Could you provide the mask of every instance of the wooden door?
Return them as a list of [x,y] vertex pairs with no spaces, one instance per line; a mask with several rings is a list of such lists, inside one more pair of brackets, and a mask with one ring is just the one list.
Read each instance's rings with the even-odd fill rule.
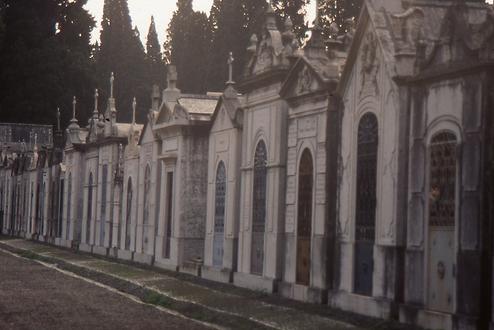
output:
[[297,241],[296,281],[299,284],[306,285],[310,285],[311,251],[311,236],[313,197],[313,164],[311,154],[309,150],[305,150],[302,156],[299,168],[298,199]]

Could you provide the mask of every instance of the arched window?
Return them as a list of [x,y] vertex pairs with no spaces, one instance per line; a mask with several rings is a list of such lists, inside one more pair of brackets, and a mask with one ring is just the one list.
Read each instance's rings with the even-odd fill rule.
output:
[[88,187],[88,197],[87,211],[86,232],[86,243],[90,245],[90,231],[92,219],[92,215],[93,211],[92,212],[93,192],[93,175],[91,172],[89,176]]
[[147,226],[149,222],[150,204],[150,197],[151,177],[151,173],[149,165],[147,165],[145,171],[144,180],[144,184],[143,207],[143,228],[142,247],[143,251],[147,253],[148,237],[148,228]]
[[70,225],[71,221],[72,193],[72,178],[71,173],[69,173],[68,178],[67,198],[66,225],[66,240],[70,240]]
[[213,265],[216,267],[221,267],[223,264],[223,253],[224,249],[223,245],[224,239],[224,231],[225,209],[226,183],[226,169],[224,163],[220,162],[218,166],[216,174],[215,193],[215,207],[214,230],[213,255]]
[[428,272],[428,297],[427,301],[430,309],[449,313],[454,311],[455,291],[455,266],[456,262],[455,223],[457,208],[456,196],[457,184],[457,148],[458,142],[456,136],[448,131],[441,131],[432,137],[429,147],[429,164],[428,168],[429,176],[428,219],[428,264],[426,268]]
[[305,148],[300,161],[298,187],[298,209],[297,232],[297,255],[296,280],[298,284],[309,285],[310,279],[311,251],[311,235],[313,199],[313,179],[314,173],[312,156],[310,150]]
[[357,164],[356,197],[356,227],[355,238],[356,242],[355,259],[355,280],[354,287],[356,293],[367,295],[372,295],[373,255],[373,249],[375,238],[376,196],[377,168],[378,134],[378,122],[376,116],[371,113],[367,113],[360,120],[358,131]]
[[446,227],[455,225],[456,201],[455,195],[457,170],[456,167],[456,151],[457,141],[455,135],[449,132],[445,131],[437,134],[432,138],[430,146],[430,194],[429,217],[429,225],[436,227]]
[[267,176],[267,152],[265,143],[261,140],[257,145],[254,158],[254,174],[253,197],[252,228],[251,261],[251,274],[263,275],[264,250],[265,218],[266,218],[266,198]]
[[133,194],[132,181],[131,177],[129,177],[127,186],[127,190],[126,211],[126,216],[125,237],[125,249],[128,250],[130,249],[131,234],[130,230],[131,222],[132,204],[133,200]]

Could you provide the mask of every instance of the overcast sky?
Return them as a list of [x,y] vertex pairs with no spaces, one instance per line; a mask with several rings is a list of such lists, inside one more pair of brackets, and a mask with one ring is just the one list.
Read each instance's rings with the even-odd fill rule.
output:
[[[151,15],[154,16],[160,43],[162,45],[165,39],[166,31],[169,22],[176,7],[176,0],[128,0],[128,3],[133,26],[137,25],[140,32],[142,41],[145,45]],[[89,0],[86,7],[93,16],[95,18],[97,26],[93,31],[92,40],[93,42],[99,39],[101,20],[104,0]],[[203,11],[209,14],[209,13],[213,0],[193,0],[194,10]]]
[[[145,45],[151,15],[154,16],[160,43],[162,45],[165,39],[166,31],[169,22],[176,7],[176,0],[128,0],[129,8],[133,26],[137,25],[141,35],[142,42]],[[93,31],[92,40],[93,42],[99,39],[101,20],[104,0],[88,0],[86,7],[95,18],[97,26]],[[203,11],[209,13],[213,0],[193,0],[194,10]],[[311,1],[310,9],[308,9],[309,17],[309,22],[312,22],[315,16],[315,1]],[[488,0],[489,4],[494,0]]]
[[[171,19],[172,14],[176,7],[176,0],[128,0],[129,8],[133,26],[137,25],[141,35],[141,38],[145,43],[150,22],[150,17],[154,15],[157,31],[161,45],[164,41],[165,35],[169,20]],[[93,41],[99,40],[100,26],[104,0],[89,0],[86,7],[93,16],[95,18],[97,26],[93,31]],[[194,9],[209,13],[213,0],[194,0]]]

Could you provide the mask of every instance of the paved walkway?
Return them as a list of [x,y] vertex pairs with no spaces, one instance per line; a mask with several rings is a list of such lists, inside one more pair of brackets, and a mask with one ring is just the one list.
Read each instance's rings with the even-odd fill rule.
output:
[[223,328],[248,329],[355,329],[361,328],[388,329],[402,329],[402,326],[350,315],[342,312],[331,310],[326,306],[294,302],[252,291],[236,288],[230,285],[214,283],[183,274],[140,267],[90,255],[77,253],[72,251],[25,240],[4,238],[0,243],[0,249],[5,249],[31,259],[36,259],[53,264],[57,267],[114,288],[138,298],[145,302],[164,307],[187,317],[213,324]]
[[133,297],[123,297],[122,294],[110,288],[103,288],[69,273],[64,273],[53,267],[0,251],[0,330],[26,329],[123,329],[127,330],[142,329],[189,329],[193,330],[212,329],[206,325],[189,318],[185,318],[157,307],[144,303]]

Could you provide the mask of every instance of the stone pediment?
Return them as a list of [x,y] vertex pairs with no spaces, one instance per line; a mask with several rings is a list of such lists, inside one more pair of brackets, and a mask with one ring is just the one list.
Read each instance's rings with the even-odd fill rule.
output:
[[437,40],[430,44],[425,44],[421,62],[421,71],[435,71],[438,67],[450,65],[453,63],[472,63],[494,59],[494,9],[490,6],[473,6],[463,3],[459,3],[445,9],[437,34]]
[[[330,80],[330,77],[323,72],[318,72],[308,59],[301,57],[296,63],[290,72],[284,83],[280,92],[281,97],[287,99],[292,99],[315,93],[327,89],[327,84]],[[327,60],[325,64],[321,63],[321,67],[329,66],[329,60]],[[318,59],[317,62],[324,62],[324,59]]]

